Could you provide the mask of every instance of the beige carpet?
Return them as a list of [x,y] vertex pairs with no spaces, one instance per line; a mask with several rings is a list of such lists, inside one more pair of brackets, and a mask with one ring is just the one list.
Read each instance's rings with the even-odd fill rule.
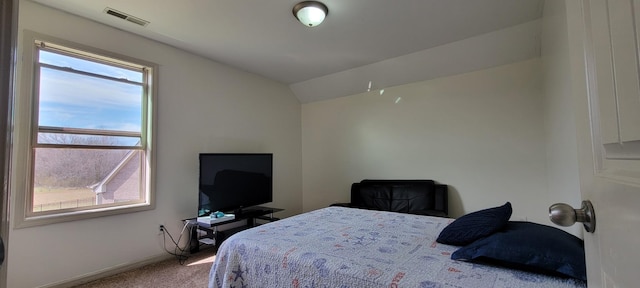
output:
[[181,265],[177,259],[172,259],[152,264],[133,270],[100,279],[74,287],[91,288],[132,287],[152,287],[156,288],[167,287],[207,287],[209,271],[214,260],[215,256],[212,249],[193,254]]

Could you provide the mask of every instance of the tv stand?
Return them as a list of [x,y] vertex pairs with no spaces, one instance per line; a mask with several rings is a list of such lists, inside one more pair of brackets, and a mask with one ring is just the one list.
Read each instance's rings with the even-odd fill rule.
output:
[[247,213],[251,213],[255,212],[255,210],[269,209],[271,208],[261,207],[251,207],[247,208],[243,208],[237,209],[232,212],[233,214],[241,217],[243,214]]
[[[230,236],[240,231],[254,227],[258,225],[255,220],[259,219],[272,222],[280,219],[273,217],[273,213],[285,210],[283,209],[259,206],[255,206],[233,211],[236,217],[230,220],[213,223],[204,223],[196,221],[197,229],[192,229],[190,245],[190,253],[195,253],[199,251],[201,242],[203,244],[212,245],[216,251],[224,240]],[[246,221],[245,225],[233,228],[227,230],[219,231],[218,227],[222,225],[238,222],[241,221]],[[199,236],[199,231],[203,231],[207,234],[203,236]]]

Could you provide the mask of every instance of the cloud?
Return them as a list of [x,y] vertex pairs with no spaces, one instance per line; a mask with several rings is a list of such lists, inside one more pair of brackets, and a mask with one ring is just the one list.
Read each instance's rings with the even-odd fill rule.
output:
[[141,131],[142,95],[142,87],[135,85],[117,82],[66,72],[47,69],[43,69],[41,76],[39,114],[39,125],[65,127],[130,131]]
[[50,51],[40,50],[40,62],[60,67],[72,68],[73,69],[121,79],[126,79],[137,82],[142,82],[142,72],[123,68],[101,63],[95,62],[55,53]]
[[76,74],[44,68],[41,74],[40,97],[40,101],[61,104],[66,104],[78,106],[85,106],[88,108],[96,108],[141,107],[142,97],[143,90],[141,86],[130,84],[117,82]]

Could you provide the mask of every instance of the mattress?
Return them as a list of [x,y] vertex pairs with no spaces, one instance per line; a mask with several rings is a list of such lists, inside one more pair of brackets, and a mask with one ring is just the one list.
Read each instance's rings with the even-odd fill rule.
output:
[[523,271],[501,267],[451,260],[450,255],[460,247],[441,244],[435,241],[440,232],[453,219],[340,207],[327,207],[249,229],[233,235],[222,243],[210,272],[209,287],[426,287],[495,287],[587,287],[584,281]]

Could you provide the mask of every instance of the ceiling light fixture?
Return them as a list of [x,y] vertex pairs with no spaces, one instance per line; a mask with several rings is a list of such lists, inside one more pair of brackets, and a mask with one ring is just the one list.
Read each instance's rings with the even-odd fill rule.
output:
[[292,11],[294,15],[300,22],[306,26],[310,27],[314,27],[322,23],[328,13],[328,9],[323,3],[316,1],[304,1],[299,3],[294,6]]

